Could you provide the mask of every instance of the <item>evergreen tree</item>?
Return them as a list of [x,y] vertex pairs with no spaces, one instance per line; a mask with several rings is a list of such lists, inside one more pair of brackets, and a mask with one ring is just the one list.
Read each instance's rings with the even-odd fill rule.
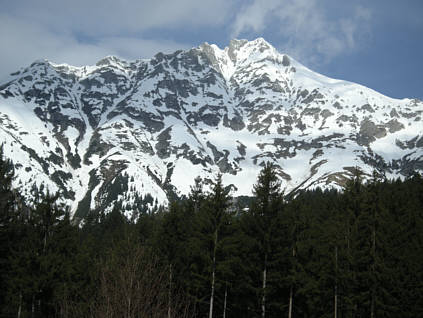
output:
[[0,225],[6,224],[10,221],[13,216],[11,215],[14,202],[14,194],[12,188],[12,182],[14,174],[13,165],[10,160],[4,159],[4,148],[2,144],[0,147]]
[[[228,191],[223,185],[221,175],[216,179],[208,193],[203,191],[204,182],[197,178],[187,199],[172,202],[167,210],[139,212],[137,223],[127,220],[121,210],[125,202],[118,203],[110,213],[99,211],[89,213],[79,227],[72,224],[69,212],[59,205],[60,195],[50,196],[34,187],[34,192],[38,197],[32,209],[26,208],[12,188],[13,173],[12,164],[0,155],[0,284],[1,315],[24,317],[135,317],[140,315],[178,317],[190,312],[185,305],[189,296],[197,316],[274,317],[416,317],[423,316],[423,181],[419,173],[405,180],[388,181],[375,173],[367,183],[363,182],[363,175],[357,171],[341,192],[316,189],[296,192],[295,196],[283,200],[276,167],[269,163],[265,164],[253,189],[254,197],[248,210],[236,210]],[[146,195],[142,207],[153,206],[154,200]]]
[[28,218],[17,218],[15,225],[15,230],[19,238],[11,248],[10,258],[12,271],[7,283],[9,307],[9,312],[24,316],[29,315],[33,316],[52,317],[56,315],[65,294],[72,289],[74,273],[73,268],[73,261],[77,253],[77,234],[70,222],[68,212],[67,214],[55,203],[57,198],[47,195],[41,200],[31,212]]
[[[16,238],[16,234],[13,228],[14,210],[15,204],[16,206],[15,196],[12,189],[13,171],[13,167],[12,163],[4,158],[3,150],[3,144],[0,147],[0,286],[5,286],[10,265],[8,259],[11,247],[14,243]],[[4,308],[6,300],[5,288],[0,288],[0,308]]]
[[[194,267],[194,274],[197,278],[198,287],[203,286],[204,290],[199,292],[200,297],[199,299],[200,303],[207,304],[208,310],[207,310],[209,318],[214,317],[217,282],[221,278],[217,277],[217,269],[220,262],[223,261],[222,257],[222,244],[224,237],[225,229],[230,223],[231,217],[228,210],[231,199],[229,195],[228,190],[223,187],[222,180],[222,175],[218,176],[213,184],[212,188],[200,210],[198,211],[196,219],[197,224],[193,239],[192,248],[197,255],[196,270]],[[204,315],[206,311],[206,306],[201,306],[200,310]],[[210,286],[203,285],[208,283]]]
[[266,316],[266,301],[269,287],[268,276],[268,268],[269,264],[272,260],[274,252],[271,241],[275,239],[277,219],[278,214],[281,213],[282,201],[281,185],[277,175],[275,166],[271,163],[266,163],[260,172],[256,183],[253,189],[254,199],[249,211],[249,215],[246,219],[248,224],[246,229],[247,235],[251,236],[255,243],[255,254],[258,262],[257,265],[261,273],[261,285],[255,287],[260,297],[259,303],[260,307],[259,311],[262,318]]
[[190,265],[191,263],[189,246],[192,235],[194,216],[193,210],[189,209],[184,202],[172,202],[169,207],[169,211],[164,213],[161,220],[160,228],[157,233],[158,236],[155,245],[164,257],[168,268],[168,286],[169,290],[168,299],[168,317],[172,317],[172,306],[174,298],[174,293],[179,291],[182,288],[189,294],[193,293],[190,283]]

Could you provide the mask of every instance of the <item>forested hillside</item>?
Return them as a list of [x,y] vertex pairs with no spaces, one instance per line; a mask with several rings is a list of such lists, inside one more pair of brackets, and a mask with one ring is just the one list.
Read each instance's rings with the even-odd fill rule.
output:
[[299,193],[291,198],[284,196],[271,164],[265,164],[258,177],[253,190],[254,197],[248,208],[238,207],[218,175],[210,191],[203,190],[203,182],[198,178],[186,200],[173,201],[168,208],[140,214],[136,220],[127,220],[116,206],[112,213],[92,212],[78,224],[70,219],[69,212],[58,204],[58,197],[52,194],[39,197],[36,205],[30,208],[11,187],[13,175],[12,164],[0,155],[0,236],[0,293],[1,317],[299,317],[423,317],[423,178],[417,174],[406,180],[387,180],[376,174],[364,184],[358,170],[342,192],[316,189]]

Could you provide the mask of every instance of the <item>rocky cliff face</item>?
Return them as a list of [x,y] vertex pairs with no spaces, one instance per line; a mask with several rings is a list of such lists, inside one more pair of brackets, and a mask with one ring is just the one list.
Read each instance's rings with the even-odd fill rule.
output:
[[0,141],[4,144],[5,154],[13,160],[17,177],[14,184],[26,197],[31,198],[34,185],[61,192],[65,201],[79,217],[92,208],[110,209],[117,200],[122,201],[128,212],[151,208],[155,205],[166,204],[169,196],[186,194],[196,175],[210,180],[219,172],[223,173],[225,183],[233,185],[235,195],[249,195],[262,163],[272,160],[279,168],[279,174],[287,191],[314,186],[342,185],[355,166],[370,174],[375,168],[390,177],[406,176],[423,168],[423,127],[422,122],[423,102],[416,100],[398,100],[389,98],[363,86],[322,76],[306,68],[288,56],[280,53],[262,38],[254,41],[234,40],[223,50],[207,43],[187,51],[178,51],[167,55],[159,53],[149,60],[126,61],[113,57],[104,58],[94,66],[76,67],[39,61],[13,74],[10,81],[0,86]]

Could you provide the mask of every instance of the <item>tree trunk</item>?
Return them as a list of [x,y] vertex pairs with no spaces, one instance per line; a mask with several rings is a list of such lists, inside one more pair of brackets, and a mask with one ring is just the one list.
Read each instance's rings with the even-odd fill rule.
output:
[[210,299],[209,314],[209,318],[212,318],[213,314],[213,303],[214,299],[215,285],[215,270],[213,266],[212,274],[212,278],[211,293]]
[[214,247],[213,252],[212,271],[212,279],[211,292],[210,301],[209,314],[209,318],[212,318],[213,316],[213,307],[215,288],[215,277],[216,263],[216,259],[217,239],[217,230],[215,230]]
[[172,278],[172,264],[170,264],[169,267],[169,283],[168,300],[168,318],[171,318],[171,314],[172,298],[171,300],[172,292]]
[[290,291],[289,306],[288,318],[292,318],[292,314],[293,298],[293,286],[291,285]]
[[337,279],[338,271],[338,248],[339,247],[335,246],[335,278],[334,297],[334,318],[337,318],[338,298],[338,283]]
[[[342,316],[344,316],[344,312],[346,317],[353,317],[353,304],[352,304],[346,300],[352,296],[351,286],[349,284],[345,284],[342,288],[342,292],[343,298],[341,298],[342,300],[342,305],[344,308],[342,314]],[[346,231],[345,235],[346,247],[346,257],[347,261],[345,270],[349,276],[350,275],[351,275],[352,270],[351,257],[351,231],[350,226],[351,228],[350,222],[352,221],[347,220]],[[346,282],[350,282],[350,278],[347,278]]]
[[267,280],[266,282],[267,276],[266,278],[267,272],[267,254],[265,254],[264,265],[263,273],[262,296],[262,314],[262,318],[265,318],[265,312],[266,306],[265,308],[266,296],[266,286]]
[[[289,307],[288,318],[292,318],[293,301],[293,284],[291,284],[290,290]],[[296,253],[295,252],[295,247],[294,245],[292,252],[293,257],[295,258]]]
[[33,294],[32,298],[31,309],[31,317],[33,318],[35,313],[35,297]]
[[224,304],[223,317],[224,318],[226,318],[226,314],[227,302],[227,283],[225,286]]
[[19,297],[19,302],[18,313],[17,317],[19,318],[21,317],[22,303],[22,292],[20,292]]
[[[375,220],[376,216],[374,216],[374,220],[372,238],[372,254],[373,259],[372,270],[372,274],[373,280],[376,280],[375,279],[375,273],[376,253],[376,229]],[[375,281],[374,281],[373,282],[371,294],[371,318],[374,318],[375,304],[375,288],[376,290]]]
[[43,244],[43,255],[45,254],[47,241],[47,229],[44,235]]

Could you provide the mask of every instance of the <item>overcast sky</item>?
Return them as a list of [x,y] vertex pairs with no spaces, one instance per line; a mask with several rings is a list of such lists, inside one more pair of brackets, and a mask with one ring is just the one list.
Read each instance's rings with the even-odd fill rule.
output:
[[82,0],[64,1],[60,0],[0,0],[0,79],[4,79],[10,73],[39,59],[47,59],[57,63],[67,63],[73,65],[89,65],[108,55],[114,55],[127,59],[149,58],[158,52],[167,52],[194,47],[204,42],[214,43],[223,49],[232,38],[245,38],[251,40],[261,36],[282,52],[290,55],[306,66],[322,74],[363,84],[391,97],[400,98],[406,97],[423,99],[423,0],[417,0],[215,0],[211,1],[195,0]]

